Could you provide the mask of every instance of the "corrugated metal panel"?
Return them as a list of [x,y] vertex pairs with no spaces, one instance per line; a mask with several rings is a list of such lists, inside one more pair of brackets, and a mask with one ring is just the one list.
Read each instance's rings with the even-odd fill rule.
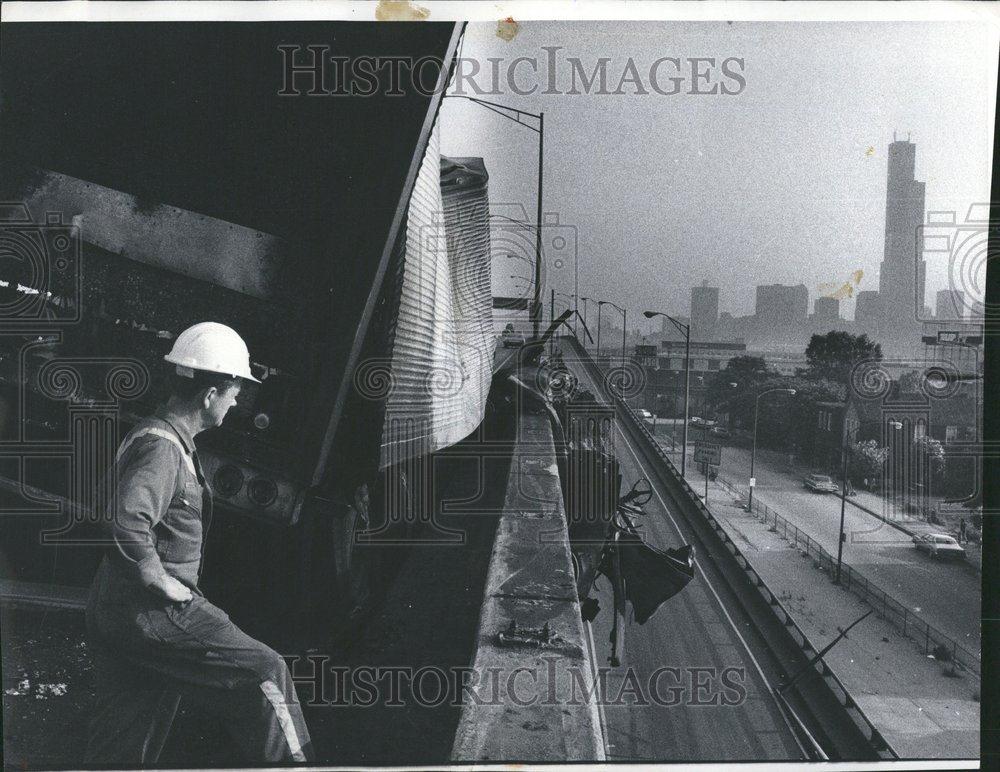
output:
[[439,148],[439,130],[435,127],[420,169],[408,209],[405,253],[398,308],[391,340],[391,384],[386,405],[380,462],[382,468],[450,446],[469,435],[482,421],[490,383],[493,344],[490,281],[487,176],[481,162],[456,175],[453,162],[446,161],[443,176]]

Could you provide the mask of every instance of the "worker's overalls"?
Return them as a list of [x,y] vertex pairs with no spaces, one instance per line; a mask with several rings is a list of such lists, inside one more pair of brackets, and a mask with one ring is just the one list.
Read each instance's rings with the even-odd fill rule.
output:
[[[211,493],[203,476],[191,434],[180,420],[163,411],[137,424],[119,448],[108,529],[112,542],[92,585],[87,610],[87,626],[95,667],[97,693],[86,756],[89,764],[132,766],[156,763],[181,698],[190,699],[220,717],[248,762],[264,763],[311,760],[310,739],[286,664],[275,651],[244,633],[198,590],[205,539],[211,517]],[[190,587],[193,599],[183,603],[168,601],[146,586],[163,571]]]

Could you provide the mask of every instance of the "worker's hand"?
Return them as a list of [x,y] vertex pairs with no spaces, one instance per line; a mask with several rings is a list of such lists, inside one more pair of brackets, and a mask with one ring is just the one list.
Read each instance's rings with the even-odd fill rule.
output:
[[168,574],[164,574],[162,578],[149,585],[150,589],[166,598],[168,600],[175,602],[185,602],[191,600],[192,596],[192,592],[187,586]]

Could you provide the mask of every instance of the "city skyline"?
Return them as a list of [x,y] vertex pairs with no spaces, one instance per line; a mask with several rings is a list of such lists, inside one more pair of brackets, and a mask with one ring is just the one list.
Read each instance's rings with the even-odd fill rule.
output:
[[[962,221],[970,205],[989,199],[996,71],[990,30],[969,23],[798,23],[794,37],[783,34],[781,25],[717,22],[527,23],[510,42],[497,38],[495,25],[471,24],[462,55],[489,70],[489,57],[547,59],[543,46],[562,46],[559,56],[580,58],[589,73],[600,56],[616,63],[619,50],[644,65],[662,56],[740,56],[746,60],[747,88],[735,96],[620,97],[592,94],[503,93],[484,97],[546,116],[544,209],[576,229],[579,253],[579,292],[626,304],[631,318],[646,308],[688,315],[689,290],[706,277],[719,280],[719,305],[737,315],[753,313],[755,284],[805,284],[813,298],[821,286],[842,284],[863,272],[852,297],[841,300],[841,315],[852,319],[858,292],[876,290],[884,248],[887,152],[894,131],[920,146],[915,176],[927,185],[926,211],[955,210]],[[447,99],[442,109],[442,151],[451,155],[484,157],[494,204],[517,203],[534,214],[538,154],[533,135],[465,99]],[[948,287],[947,264],[928,264],[926,283],[929,294]],[[573,293],[572,264],[545,277],[560,291]],[[852,51],[853,68],[842,67],[844,50]],[[586,173],[573,159],[586,152]],[[627,124],[619,108],[627,100],[630,112]],[[613,291],[606,279],[611,275],[622,277]]]

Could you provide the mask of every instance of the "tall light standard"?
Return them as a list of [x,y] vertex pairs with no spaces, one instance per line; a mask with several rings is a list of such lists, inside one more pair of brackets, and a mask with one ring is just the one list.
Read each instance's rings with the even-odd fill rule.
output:
[[[843,430],[842,453],[841,496],[840,525],[839,530],[837,564],[834,583],[839,585],[841,577],[842,556],[845,539],[844,529],[845,521],[847,479],[847,468],[848,448],[850,444],[851,434],[855,435],[860,427],[872,423],[879,423],[879,421],[868,421],[856,424],[849,429],[847,428],[846,411]],[[900,421],[888,421],[886,425],[896,430],[902,429],[903,425]]]
[[627,313],[626,309],[610,301],[598,301],[599,307],[604,304],[612,306],[622,314],[623,320],[622,347],[621,346],[622,358],[622,366],[624,369],[625,363],[626,341],[627,319]]
[[602,302],[595,299],[598,307],[598,331],[597,344],[596,361],[599,367],[600,363],[601,349],[601,318]]
[[[574,302],[574,308],[575,306],[575,302],[574,297],[572,294],[555,291],[553,295],[565,298],[567,301]],[[575,337],[577,335],[576,320],[574,315],[574,324],[573,331]]]
[[[536,114],[494,102],[460,94],[448,94],[447,97],[465,99],[480,105],[538,134],[538,167],[537,194],[535,271],[533,301],[531,311],[534,338],[538,338],[541,309],[541,233],[543,198],[543,159],[544,137],[544,112]],[[536,127],[522,120],[522,117],[533,119],[538,122]]]
[[750,471],[750,484],[748,502],[748,511],[752,511],[753,494],[756,482],[754,475],[758,420],[760,399],[767,394],[776,393],[785,393],[793,396],[797,393],[795,389],[783,388],[777,388],[764,391],[757,395],[755,402],[754,419],[754,429]]
[[[686,453],[688,442],[689,403],[690,387],[690,325],[680,322],[671,316],[663,312],[653,311],[643,311],[645,318],[649,319],[659,316],[666,318],[673,324],[676,329],[684,335],[685,343],[685,382],[682,451],[681,466],[681,475],[684,476],[686,469]],[[672,443],[676,435],[672,434]]]
[[[587,328],[589,335],[589,327],[587,327],[587,302],[590,298],[582,296],[578,298],[584,302],[583,311],[583,323],[585,328]],[[584,340],[584,348],[586,348],[586,344]]]

